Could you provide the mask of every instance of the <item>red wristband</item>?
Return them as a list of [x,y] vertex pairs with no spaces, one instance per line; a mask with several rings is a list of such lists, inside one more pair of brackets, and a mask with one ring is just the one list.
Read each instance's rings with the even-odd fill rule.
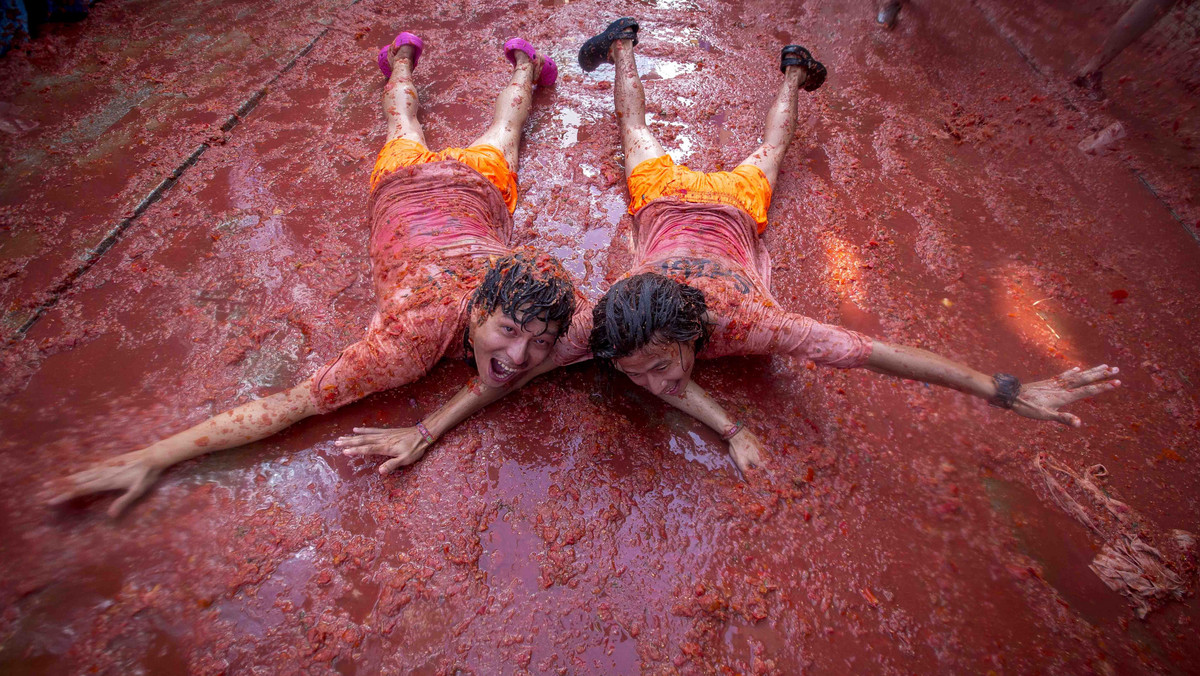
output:
[[738,434],[743,429],[744,425],[740,422],[735,422],[729,426],[721,436],[722,440],[728,441]]
[[430,443],[434,442],[434,437],[422,422],[417,422],[416,427],[424,440]]

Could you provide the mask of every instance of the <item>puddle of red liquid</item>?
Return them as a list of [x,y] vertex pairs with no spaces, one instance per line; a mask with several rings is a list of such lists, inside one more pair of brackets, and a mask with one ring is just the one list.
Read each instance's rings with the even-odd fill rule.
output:
[[1021,552],[1029,556],[1041,566],[1041,575],[1062,597],[1066,603],[1093,624],[1104,624],[1124,614],[1128,606],[1120,595],[1106,587],[1088,567],[1099,549],[1084,527],[1059,510],[1044,505],[1034,492],[1026,486],[993,478],[983,478],[984,488],[994,509],[1008,521]]

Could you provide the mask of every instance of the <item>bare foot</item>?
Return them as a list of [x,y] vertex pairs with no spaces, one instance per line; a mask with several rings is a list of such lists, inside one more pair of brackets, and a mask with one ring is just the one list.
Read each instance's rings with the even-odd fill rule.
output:
[[389,48],[388,57],[389,65],[395,70],[398,64],[404,61],[407,65],[410,74],[413,67],[413,58],[415,54],[415,46],[406,43],[397,49],[393,47]]
[[618,51],[627,49],[632,52],[634,48],[632,39],[621,39],[619,40],[614,40],[609,48],[608,59],[608,63],[616,65]]
[[786,70],[785,77],[791,77],[794,75],[798,74],[796,84],[797,88],[803,87],[808,78],[808,71],[803,65],[789,65]]
[[533,82],[537,83],[540,79],[543,67],[545,62],[545,58],[543,55],[539,54],[533,64],[533,72],[532,76]]
[[514,68],[521,68],[528,64],[532,66],[532,82],[536,83],[540,78],[542,69],[545,62],[545,57],[539,54],[535,60],[531,60],[525,52],[517,50],[512,53],[515,61]]

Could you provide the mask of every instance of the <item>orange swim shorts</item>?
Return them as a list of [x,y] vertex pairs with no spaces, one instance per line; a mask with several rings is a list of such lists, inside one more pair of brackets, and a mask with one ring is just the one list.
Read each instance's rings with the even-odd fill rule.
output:
[[673,197],[687,202],[728,204],[743,209],[755,219],[760,234],[766,229],[768,209],[772,193],[770,184],[762,170],[752,165],[740,165],[731,171],[708,173],[698,172],[675,164],[668,154],[657,158],[646,160],[636,166],[627,180],[631,197],[629,213],[633,214],[652,200],[664,197]]
[[493,146],[484,144],[465,148],[448,148],[439,152],[430,151],[421,144],[411,140],[400,138],[387,142],[379,155],[371,176],[372,190],[383,176],[400,168],[449,159],[456,160],[476,170],[491,182],[499,191],[510,212],[515,210],[518,193],[515,173],[510,170],[502,152]]

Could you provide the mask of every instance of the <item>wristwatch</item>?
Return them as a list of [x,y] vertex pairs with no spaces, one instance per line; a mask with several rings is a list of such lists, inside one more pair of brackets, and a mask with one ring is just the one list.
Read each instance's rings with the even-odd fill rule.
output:
[[996,373],[991,377],[996,388],[996,392],[989,400],[989,404],[996,407],[1007,409],[1011,409],[1019,395],[1021,388],[1020,382],[1015,376],[1005,373]]

